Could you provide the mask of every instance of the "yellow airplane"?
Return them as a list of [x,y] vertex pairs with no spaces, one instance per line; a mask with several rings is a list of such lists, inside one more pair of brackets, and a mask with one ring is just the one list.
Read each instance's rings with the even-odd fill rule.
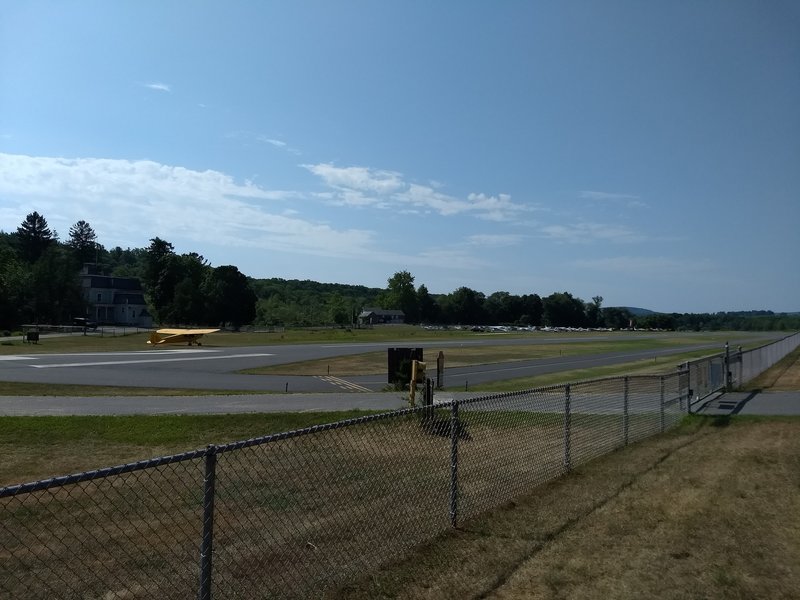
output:
[[178,343],[186,342],[190,346],[194,344],[199,346],[203,344],[198,340],[204,335],[220,331],[219,329],[160,329],[152,333],[147,343],[155,345]]

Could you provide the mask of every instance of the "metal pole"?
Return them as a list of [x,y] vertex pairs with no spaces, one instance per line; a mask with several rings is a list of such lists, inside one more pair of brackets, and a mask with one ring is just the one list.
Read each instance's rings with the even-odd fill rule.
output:
[[217,455],[217,447],[209,444],[205,457],[204,493],[203,498],[203,529],[200,556],[200,584],[198,596],[199,600],[211,600],[212,576],[213,532],[216,463]]
[[624,379],[623,408],[623,431],[624,445],[628,446],[629,440],[629,377],[625,376]]
[[567,473],[571,470],[571,395],[570,384],[566,384],[565,389],[565,400],[564,423],[564,468]]
[[663,433],[665,430],[665,383],[664,376],[660,376],[660,431]]
[[724,362],[725,392],[732,392],[732,377],[730,361],[730,355],[729,344],[726,340],[725,347]]
[[458,520],[458,497],[459,493],[458,480],[458,436],[459,428],[458,405],[458,401],[453,401],[451,412],[451,470],[450,493],[450,519],[452,527],[456,527]]

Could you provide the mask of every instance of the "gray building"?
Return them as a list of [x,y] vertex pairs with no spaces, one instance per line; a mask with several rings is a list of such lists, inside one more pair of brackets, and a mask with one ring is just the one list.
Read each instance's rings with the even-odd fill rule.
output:
[[86,264],[81,273],[81,285],[84,298],[89,305],[89,314],[86,316],[100,324],[114,324],[135,326],[149,329],[153,324],[153,320],[148,310],[141,284],[138,278],[106,276],[99,274],[98,268],[94,265]]
[[364,308],[358,316],[359,324],[364,325],[387,324],[404,324],[404,312],[401,310],[388,310],[377,308]]

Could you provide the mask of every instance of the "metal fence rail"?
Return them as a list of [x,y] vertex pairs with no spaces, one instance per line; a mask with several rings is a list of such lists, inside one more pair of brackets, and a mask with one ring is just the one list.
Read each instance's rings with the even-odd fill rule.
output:
[[800,333],[794,333],[774,342],[748,350],[727,348],[721,353],[686,363],[683,367],[687,372],[689,380],[688,386],[691,390],[692,401],[697,402],[713,393],[725,390],[730,390],[744,385],[777,363],[800,345]]
[[[618,377],[450,402],[358,418],[65,477],[0,488],[0,598],[100,598],[108,600],[139,598],[246,598],[307,597],[333,589],[471,517],[495,507],[594,458],[674,426],[688,410],[691,392],[720,385],[718,356],[669,375]],[[770,359],[748,358],[747,374],[800,342],[799,335],[776,351],[765,351]]]

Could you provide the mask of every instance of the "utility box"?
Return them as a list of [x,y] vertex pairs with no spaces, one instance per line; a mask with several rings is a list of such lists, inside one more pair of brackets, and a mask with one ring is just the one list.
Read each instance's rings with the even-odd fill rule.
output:
[[388,348],[388,363],[387,367],[388,373],[388,383],[397,386],[403,386],[408,384],[411,379],[412,360],[423,361],[423,348],[400,348]]

